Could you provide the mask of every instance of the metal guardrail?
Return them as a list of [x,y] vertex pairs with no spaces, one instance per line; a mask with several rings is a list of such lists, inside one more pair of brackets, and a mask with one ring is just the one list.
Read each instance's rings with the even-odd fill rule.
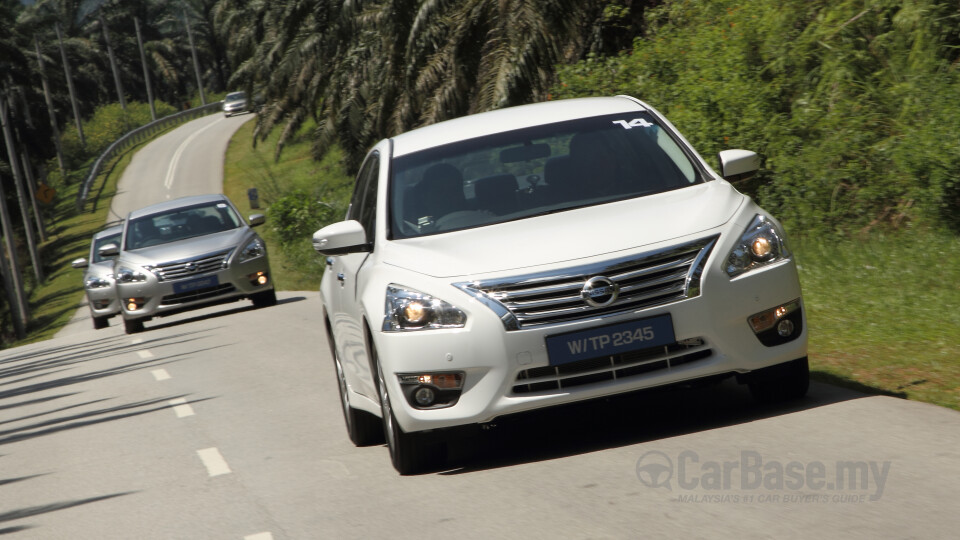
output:
[[93,183],[100,174],[102,169],[112,158],[132,145],[138,144],[173,125],[191,120],[216,112],[222,111],[222,100],[202,106],[172,114],[130,131],[115,141],[99,156],[91,167],[79,190],[76,204],[78,209],[82,211]]

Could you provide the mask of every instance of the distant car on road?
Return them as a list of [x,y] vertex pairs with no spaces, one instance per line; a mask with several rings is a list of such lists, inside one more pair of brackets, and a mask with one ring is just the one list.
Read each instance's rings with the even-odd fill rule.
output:
[[90,311],[94,329],[102,329],[109,326],[109,319],[119,313],[120,307],[116,294],[114,283],[113,264],[114,256],[105,256],[100,252],[104,246],[119,244],[122,231],[122,225],[115,225],[98,232],[93,236],[89,255],[89,259],[85,258],[76,259],[72,263],[72,267],[85,269],[83,276],[84,289]]
[[226,95],[223,101],[223,110],[225,117],[229,117],[235,114],[239,114],[250,110],[246,94],[247,93],[241,91],[239,92],[233,92]]
[[142,331],[144,322],[155,316],[162,316],[215,304],[250,298],[257,307],[275,306],[276,298],[265,242],[251,229],[265,222],[262,214],[251,215],[247,224],[231,201],[223,195],[202,195],[177,199],[149,206],[130,213],[125,222],[120,244],[111,250],[101,250],[104,255],[118,255],[114,263],[117,295],[120,300],[125,329],[128,334]]
[[320,288],[348,435],[356,445],[372,444],[385,435],[394,467],[405,474],[436,462],[451,427],[492,422],[502,416],[649,388],[737,377],[760,401],[803,397],[808,389],[807,330],[796,264],[779,221],[730,184],[758,172],[760,157],[748,150],[720,151],[718,174],[660,113],[642,101],[620,96],[556,101],[497,110],[427,126],[381,141],[369,152],[359,172],[346,219],[315,232],[312,242],[328,263]]

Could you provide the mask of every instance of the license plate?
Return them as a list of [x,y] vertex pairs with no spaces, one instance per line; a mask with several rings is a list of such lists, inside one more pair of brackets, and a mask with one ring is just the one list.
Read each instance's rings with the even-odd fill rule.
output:
[[178,282],[173,284],[173,289],[174,293],[178,293],[191,292],[197,290],[218,286],[218,279],[216,275],[212,275],[186,281]]
[[550,365],[558,365],[581,360],[613,355],[675,343],[671,314],[659,316],[547,337],[546,342]]

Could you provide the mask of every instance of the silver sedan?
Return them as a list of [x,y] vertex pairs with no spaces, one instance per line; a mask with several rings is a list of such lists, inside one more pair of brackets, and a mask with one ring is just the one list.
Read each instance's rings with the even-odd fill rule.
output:
[[251,215],[247,224],[230,200],[222,195],[204,195],[182,198],[149,206],[130,213],[125,222],[120,245],[104,251],[105,255],[118,254],[114,267],[117,294],[120,300],[125,329],[128,334],[142,331],[144,322],[156,316],[163,316],[210,305],[250,298],[257,307],[276,305],[276,299],[265,242],[251,229],[265,222],[262,214]]
[[122,231],[122,225],[116,225],[107,228],[95,234],[92,240],[89,257],[77,259],[72,262],[73,268],[84,268],[83,283],[90,311],[94,329],[102,329],[109,326],[109,318],[119,313],[120,309],[114,285],[113,262],[114,257],[105,256],[100,252],[105,246],[119,243]]

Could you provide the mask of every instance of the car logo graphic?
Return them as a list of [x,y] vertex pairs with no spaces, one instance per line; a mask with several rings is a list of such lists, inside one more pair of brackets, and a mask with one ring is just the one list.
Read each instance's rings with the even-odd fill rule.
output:
[[654,450],[646,453],[637,461],[636,472],[639,480],[645,485],[652,488],[665,487],[669,490],[672,489],[670,483],[674,470],[672,461],[667,455],[662,452]]
[[184,270],[191,273],[195,272],[198,270],[198,266],[193,262],[186,262],[184,266]]
[[596,276],[589,279],[584,285],[581,291],[581,298],[590,306],[599,308],[608,306],[615,302],[619,293],[619,285],[607,277],[601,276]]

